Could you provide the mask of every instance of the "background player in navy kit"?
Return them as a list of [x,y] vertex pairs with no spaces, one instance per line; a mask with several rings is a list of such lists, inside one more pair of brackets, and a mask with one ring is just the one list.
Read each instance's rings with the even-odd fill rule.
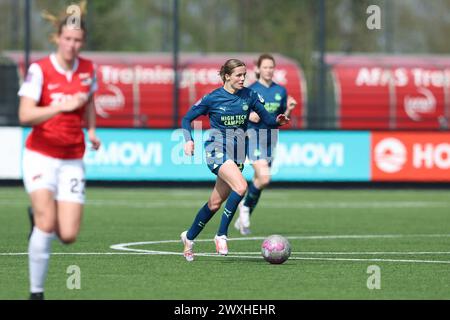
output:
[[[257,113],[251,111],[248,126],[248,135],[249,139],[248,148],[248,157],[254,169],[254,175],[252,181],[248,186],[248,192],[243,202],[240,207],[239,217],[236,219],[235,228],[239,230],[242,235],[246,235],[250,233],[250,215],[256,207],[262,191],[270,182],[271,177],[270,168],[273,160],[274,152],[278,137],[278,130],[272,130],[274,127],[261,121]],[[289,118],[291,111],[295,108],[296,102],[292,97],[288,97],[286,89],[272,80],[274,75],[275,63],[273,56],[267,54],[263,54],[258,58],[257,65],[257,81],[249,87],[261,95],[265,101],[264,107],[267,111],[275,116],[282,114]]]
[[223,87],[216,89],[195,104],[185,116],[182,122],[186,142],[184,148],[185,154],[194,155],[194,144],[191,133],[191,122],[201,115],[209,115],[211,127],[210,137],[205,143],[206,158],[208,167],[217,177],[215,186],[208,201],[198,212],[190,229],[181,233],[181,239],[184,245],[184,255],[187,261],[194,260],[193,249],[193,241],[211,218],[219,209],[224,201],[227,200],[218,231],[215,237],[216,251],[224,256],[228,253],[227,240],[228,227],[240,202],[244,196],[247,189],[247,183],[241,172],[246,155],[245,139],[249,113],[253,111],[257,113],[263,122],[272,127],[288,123],[288,118],[283,114],[276,117],[265,110],[263,105],[264,101],[260,95],[254,91],[244,87],[244,82],[246,74],[246,66],[242,61],[235,59],[229,59],[221,68],[220,75],[224,83]]

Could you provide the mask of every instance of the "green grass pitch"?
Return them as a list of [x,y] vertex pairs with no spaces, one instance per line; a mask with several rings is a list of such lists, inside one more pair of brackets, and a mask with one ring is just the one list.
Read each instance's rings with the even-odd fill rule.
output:
[[[252,218],[251,235],[243,238],[230,224],[229,256],[225,257],[216,256],[213,237],[218,227],[221,211],[214,216],[200,235],[195,245],[196,261],[189,263],[184,260],[179,235],[190,226],[197,210],[206,202],[210,189],[102,188],[89,187],[81,232],[75,245],[65,246],[54,240],[46,288],[46,299],[214,299],[222,300],[237,299],[278,299],[282,300],[313,299],[450,299],[450,194],[448,190],[342,190],[268,189],[262,195],[259,205]],[[28,299],[27,237],[29,226],[26,210],[28,199],[22,187],[0,187],[0,299]],[[272,233],[287,236],[292,246],[292,256],[283,265],[271,265],[264,261],[259,253],[262,239]],[[71,274],[66,271],[70,265],[79,266],[81,289],[68,289],[67,282]],[[369,289],[367,285],[373,275],[368,266],[379,266],[380,289]],[[121,244],[122,250],[110,248]]]

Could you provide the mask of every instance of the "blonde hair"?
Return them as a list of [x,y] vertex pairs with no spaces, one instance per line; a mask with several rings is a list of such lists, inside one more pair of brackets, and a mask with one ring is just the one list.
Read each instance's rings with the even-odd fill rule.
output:
[[231,75],[234,69],[238,67],[244,66],[245,67],[246,66],[245,63],[240,60],[236,59],[228,59],[221,68],[219,72],[219,74],[224,84],[226,81],[225,74]]
[[[50,35],[49,39],[51,43],[56,43],[56,38],[61,34],[63,27],[68,25],[69,21],[72,17],[65,11],[63,11],[58,14],[53,14],[46,10],[43,10],[41,14],[43,18],[52,24],[54,28],[55,32]],[[79,23],[80,28],[83,32],[84,37],[86,37],[87,29],[83,18],[87,13],[87,0],[81,0],[78,4],[74,4],[80,8],[80,25]]]

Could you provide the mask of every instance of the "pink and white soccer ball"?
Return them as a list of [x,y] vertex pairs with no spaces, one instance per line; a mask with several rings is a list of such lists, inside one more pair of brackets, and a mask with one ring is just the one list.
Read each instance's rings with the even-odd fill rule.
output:
[[263,258],[268,262],[272,264],[281,264],[285,262],[290,256],[291,252],[291,248],[290,244],[286,238],[280,235],[271,235],[264,240],[262,244],[261,250]]

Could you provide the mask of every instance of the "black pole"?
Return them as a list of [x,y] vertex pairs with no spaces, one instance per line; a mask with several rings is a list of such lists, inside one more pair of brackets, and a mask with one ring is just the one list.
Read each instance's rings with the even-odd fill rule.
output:
[[[319,49],[319,56],[318,95],[317,100],[318,104],[316,110],[316,121],[318,121],[322,117],[327,117],[326,106],[326,76],[325,53],[326,48],[325,13],[325,0],[319,0],[319,17],[318,21],[319,25],[318,45]],[[316,122],[316,124],[316,125],[321,126],[324,124]]]
[[24,57],[25,62],[24,67],[24,77],[26,77],[27,72],[30,62],[31,39],[31,5],[30,0],[26,0],[25,3],[25,46],[24,51],[25,59]]
[[179,66],[179,15],[178,6],[179,0],[174,0],[173,5],[174,5],[173,10],[173,65],[174,75],[173,98],[173,127],[176,128],[178,127],[179,111],[179,74],[178,70]]
[[384,16],[385,26],[384,34],[385,40],[385,52],[389,53],[393,53],[394,51],[393,35],[394,33],[394,19],[393,21],[394,14],[393,9],[394,11],[394,4],[389,0],[385,0],[385,8],[384,12],[385,12]]

